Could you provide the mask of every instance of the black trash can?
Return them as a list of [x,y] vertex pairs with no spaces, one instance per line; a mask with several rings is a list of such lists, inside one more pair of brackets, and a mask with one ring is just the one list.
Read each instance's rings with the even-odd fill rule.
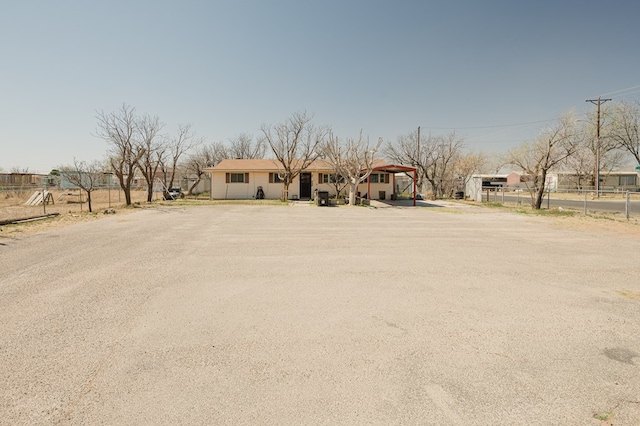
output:
[[329,206],[329,192],[327,191],[318,191],[317,193],[316,200],[316,204],[319,206]]

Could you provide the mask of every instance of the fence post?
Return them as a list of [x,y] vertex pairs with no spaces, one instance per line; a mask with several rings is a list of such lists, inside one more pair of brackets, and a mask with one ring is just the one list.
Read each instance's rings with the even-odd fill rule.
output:
[[46,215],[46,199],[45,195],[46,189],[46,185],[43,185],[42,198],[43,210],[43,214]]
[[629,220],[630,218],[630,195],[629,191],[626,191],[626,195],[625,208],[626,219]]
[[585,191],[584,194],[584,216],[588,215],[587,214],[587,191]]
[[504,196],[505,198],[505,189],[503,185],[502,190],[502,203],[503,205],[505,201]]
[[547,209],[550,210],[550,189],[551,188],[547,187]]

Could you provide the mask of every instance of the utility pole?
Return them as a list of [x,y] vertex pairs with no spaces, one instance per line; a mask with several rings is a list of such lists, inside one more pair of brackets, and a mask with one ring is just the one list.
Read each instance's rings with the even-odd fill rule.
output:
[[612,100],[610,99],[601,99],[601,96],[596,99],[589,99],[585,102],[589,102],[597,106],[597,122],[596,135],[595,158],[595,185],[596,197],[599,198],[600,182],[600,124],[601,104]]
[[420,137],[420,126],[418,126],[417,131],[417,157],[419,163],[420,161],[420,150],[421,146]]
[[[421,152],[420,154],[421,149],[420,132],[420,126],[418,126],[417,131],[417,161],[416,168],[422,163],[420,158]],[[414,182],[414,199],[416,193],[415,189],[417,182]],[[414,180],[415,178],[416,177],[414,173]],[[421,188],[417,188],[421,190],[423,189]]]

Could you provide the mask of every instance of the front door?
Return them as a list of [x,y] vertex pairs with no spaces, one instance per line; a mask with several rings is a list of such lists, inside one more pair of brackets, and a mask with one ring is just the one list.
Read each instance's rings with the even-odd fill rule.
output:
[[311,173],[301,173],[300,176],[300,198],[303,199],[307,199],[311,198],[311,190],[312,186],[311,181]]

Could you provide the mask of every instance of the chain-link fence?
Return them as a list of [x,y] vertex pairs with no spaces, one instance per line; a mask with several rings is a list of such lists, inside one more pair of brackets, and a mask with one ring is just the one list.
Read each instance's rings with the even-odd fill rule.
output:
[[[59,189],[54,186],[48,187],[23,186],[10,188],[8,187],[0,188],[0,220],[17,219],[53,213],[67,214],[68,213],[77,214],[88,211],[87,192],[76,189]],[[91,194],[92,208],[94,212],[112,208],[117,208],[125,204],[124,193],[116,186],[96,188]],[[131,191],[132,202],[146,203],[147,192],[140,187]],[[154,194],[154,199],[162,197],[162,193]]]
[[[547,209],[560,208],[578,211],[585,215],[600,213],[611,214],[628,219],[635,218],[640,218],[640,192],[619,190],[613,191],[579,191],[551,191],[545,192],[541,208]],[[507,205],[532,205],[532,194],[527,191],[510,191],[503,188],[483,188],[482,197],[482,202],[495,202]]]

